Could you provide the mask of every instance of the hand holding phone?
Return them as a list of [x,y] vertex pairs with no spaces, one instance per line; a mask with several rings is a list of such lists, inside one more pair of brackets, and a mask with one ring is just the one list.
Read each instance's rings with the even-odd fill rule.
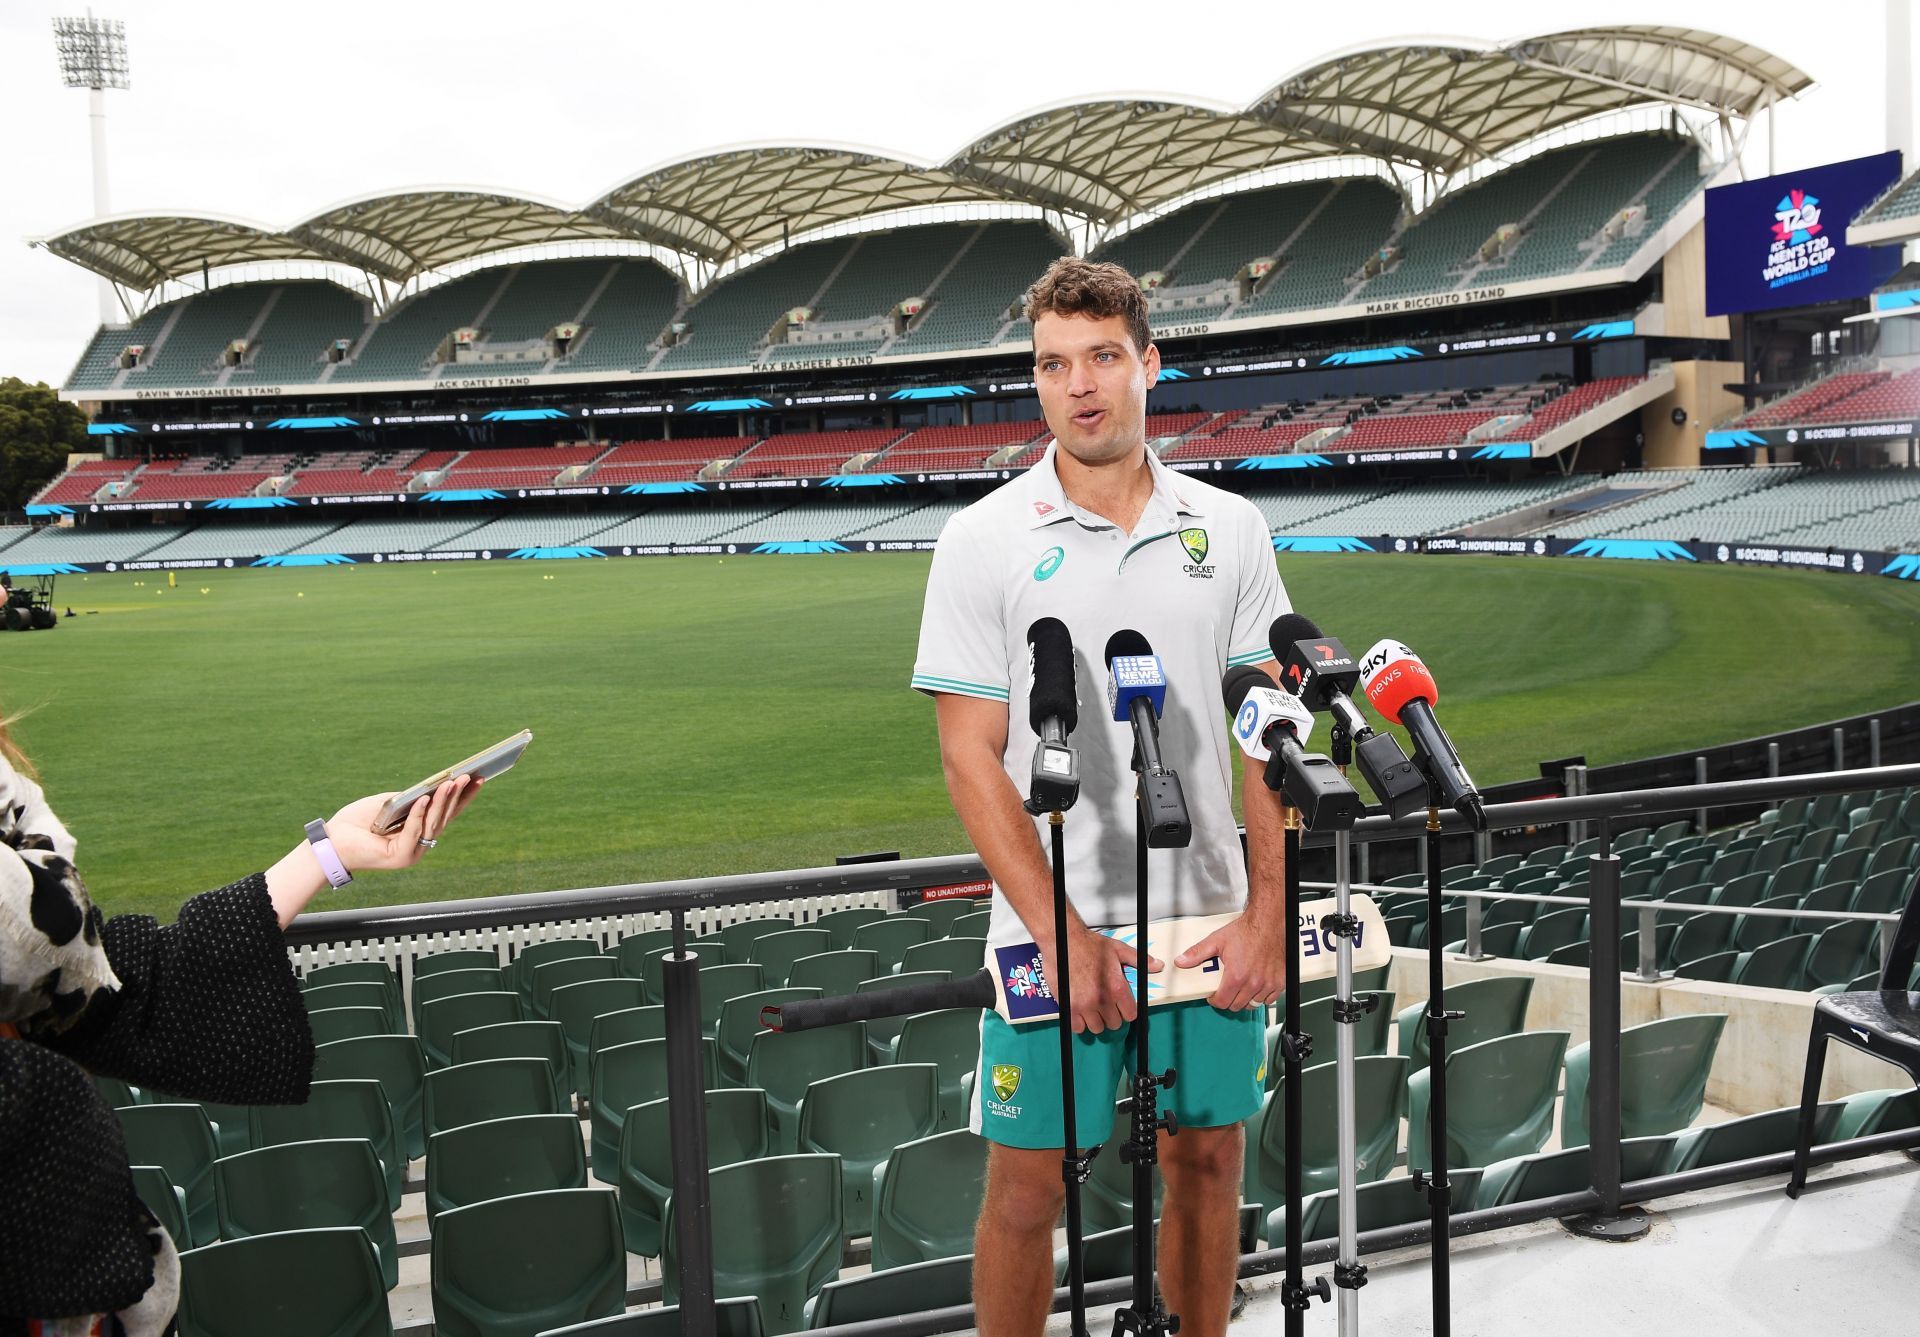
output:
[[532,740],[531,730],[523,730],[468,758],[449,766],[396,794],[382,806],[369,827],[376,834],[389,834],[405,823],[408,811],[414,803],[430,795],[442,782],[467,774],[479,780],[489,780],[511,769]]

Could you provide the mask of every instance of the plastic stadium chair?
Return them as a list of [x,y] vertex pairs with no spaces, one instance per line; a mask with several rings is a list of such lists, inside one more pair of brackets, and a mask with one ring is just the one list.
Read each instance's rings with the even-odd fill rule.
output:
[[[868,1063],[881,1064],[888,1060],[892,1044],[904,1025],[905,1015],[871,1017],[866,1023],[868,1042],[871,1053]],[[928,970],[905,974],[882,974],[857,986],[855,993],[862,994],[881,992],[895,988],[945,982],[949,977],[945,971]]]
[[371,981],[346,981],[311,986],[302,993],[302,1001],[310,1015],[340,1007],[374,1007],[381,1010],[386,1019],[386,1029],[392,1033],[401,1033],[405,1029],[397,991],[389,984]]
[[826,952],[832,949],[831,935],[826,929],[804,928],[781,931],[760,936],[751,943],[748,960],[761,966],[766,987],[781,987],[785,985],[793,963],[801,958]]
[[[1622,1138],[1640,1138],[1676,1133],[1690,1126],[1704,1108],[1706,1087],[1727,1016],[1718,1012],[1667,1017],[1620,1031],[1620,1109]],[[1565,1097],[1562,1109],[1562,1147],[1587,1146],[1590,1136],[1588,1117],[1590,1047],[1586,1043],[1568,1050],[1565,1060]]]
[[828,1282],[807,1305],[807,1327],[811,1329],[911,1314],[926,1310],[971,1304],[972,1260],[972,1255],[940,1259]]
[[522,1001],[530,1001],[530,1015],[535,1019],[550,1019],[552,1014],[552,995],[558,988],[589,981],[618,978],[617,962],[611,957],[598,955],[570,957],[543,963],[528,971],[529,989]]
[[380,983],[389,989],[397,999],[400,991],[400,978],[392,967],[381,961],[361,961],[332,964],[311,969],[301,978],[302,988],[308,990],[340,983],[361,982]]
[[[1688,1130],[1678,1136],[1666,1172],[1674,1173],[1793,1151],[1799,1110],[1787,1107]],[[1814,1118],[1813,1143],[1828,1142],[1844,1107],[1839,1100],[1819,1104]]]
[[[622,1129],[628,1110],[635,1106],[661,1099],[668,1095],[667,1039],[616,1046],[599,1054],[593,1067],[589,1107],[591,1136],[590,1167],[595,1178],[609,1185],[617,1182]],[[719,1072],[715,1041],[702,1040],[704,1089],[718,1086]]]
[[599,956],[601,952],[598,944],[588,939],[554,939],[524,945],[507,968],[504,986],[520,994],[523,1004],[531,1009],[533,980],[532,973],[538,966],[569,958]]
[[[1462,1202],[1477,1210],[1581,1192],[1591,1187],[1590,1147],[1584,1145],[1574,1148],[1531,1154],[1502,1161],[1485,1168],[1477,1198],[1455,1195],[1456,1210],[1464,1210]],[[1629,1183],[1663,1174],[1676,1138],[1669,1135],[1621,1139],[1621,1183]]]
[[799,927],[793,919],[784,917],[770,917],[746,920],[725,926],[715,935],[726,950],[726,962],[746,962],[751,960],[752,944],[759,938],[777,932],[794,930]]
[[593,1022],[599,1016],[643,1006],[645,983],[621,977],[582,981],[556,989],[552,997],[550,1019],[561,1025],[567,1054],[567,1066],[562,1078],[571,1089],[585,1095],[590,1086],[590,1048]]
[[315,1045],[351,1038],[394,1033],[385,1007],[363,1006],[342,1006],[311,1013],[308,1019]]
[[486,1120],[565,1112],[549,1063],[540,1057],[502,1057],[457,1064],[427,1074],[424,1099],[425,1126],[429,1142],[439,1132]]
[[1730,949],[1707,956],[1681,962],[1675,969],[1675,977],[1705,982],[1730,983],[1739,959],[1739,953]]
[[900,1145],[874,1172],[871,1266],[874,1272],[928,1260],[972,1253],[975,1222],[984,1196],[988,1143],[981,1137],[965,1128]]
[[830,934],[831,950],[845,950],[852,947],[854,934],[861,925],[887,918],[887,912],[877,907],[859,907],[829,913],[812,921],[808,927],[826,930]]
[[1543,961],[1555,950],[1573,943],[1584,941],[1587,935],[1588,911],[1577,907],[1553,909],[1538,916],[1520,942],[1518,952],[1522,958],[1533,961]]
[[390,1212],[399,1210],[406,1166],[384,1091],[378,1081],[359,1079],[313,1081],[305,1104],[251,1107],[251,1140],[257,1149],[295,1142],[358,1137],[371,1143],[384,1172]]
[[[232,1155],[251,1150],[249,1107],[210,1101],[197,1102],[207,1114],[214,1131],[218,1153],[222,1156]],[[160,1103],[173,1098],[154,1093],[154,1103]]]
[[[1479,948],[1484,956],[1513,959],[1518,958],[1520,940],[1529,925],[1516,922],[1506,922],[1482,928]],[[1463,935],[1459,940],[1445,944],[1444,949],[1448,954],[1465,953],[1467,944]],[[1464,935],[1464,923],[1460,929]]]
[[497,967],[462,968],[416,978],[411,999],[411,1012],[416,1033],[420,1031],[422,1010],[426,1004],[444,998],[466,994],[510,991],[504,982],[505,971]]
[[129,1163],[162,1167],[175,1187],[184,1193],[190,1239],[195,1246],[218,1239],[217,1213],[214,1200],[212,1170],[218,1154],[210,1121],[197,1103],[139,1105],[116,1110],[125,1138]]
[[933,1135],[939,1127],[939,1070],[934,1064],[897,1064],[833,1076],[810,1084],[800,1104],[798,1143],[801,1153],[817,1152],[837,1155],[841,1160],[843,1217],[848,1238],[870,1234],[872,1218],[870,1196],[874,1168],[889,1157],[896,1145]]
[[754,1036],[749,1045],[745,1085],[767,1091],[772,1120],[773,1151],[790,1155],[798,1145],[799,1103],[811,1082],[867,1067],[868,1047],[864,1022],[854,1022],[791,1033],[762,1032]]
[[[832,1155],[791,1155],[745,1161],[713,1170],[710,1176],[715,1296],[757,1296],[768,1334],[797,1332],[805,1321],[805,1300],[838,1275],[843,1235],[840,1167]],[[678,1261],[675,1247],[674,1202],[669,1200],[662,1232],[663,1299],[672,1304],[678,1300]]]
[[1873,848],[1860,876],[1866,878],[1889,872],[1905,872],[1912,865],[1916,842],[1913,837],[1900,837],[1885,841]]
[[1832,1131],[1833,1140],[1844,1140],[1920,1126],[1920,1087],[1905,1090],[1887,1089],[1856,1094],[1842,1099],[1842,1111]]
[[[672,1193],[674,1158],[671,1135],[670,1102],[661,1098],[629,1109],[621,1133],[617,1182],[627,1252],[655,1258],[660,1254],[660,1232],[667,1201]],[[705,1094],[708,1169],[763,1157],[770,1153],[767,1093],[756,1088],[709,1089]]]
[[552,1107],[557,1112],[571,1109],[570,1063],[563,1031],[556,1021],[522,1021],[477,1028],[455,1034],[451,1067],[500,1058],[536,1058],[547,1064],[552,1090]]
[[[1777,917],[1742,915],[1737,922],[1732,943],[1736,950],[1747,952],[1790,933],[1791,920]],[[1792,895],[1763,898],[1751,908],[1770,910],[1793,910],[1798,908],[1800,897]]]
[[1849,908],[1856,914],[1899,914],[1904,904],[1914,876],[1906,870],[1894,869],[1872,875],[1863,879]]
[[931,926],[928,920],[910,916],[894,915],[882,920],[862,926],[854,934],[854,947],[877,952],[879,973],[886,974],[897,970],[906,950],[912,945],[928,941],[931,936]]
[[664,1004],[623,1009],[595,1016],[589,1029],[588,1054],[589,1073],[593,1054],[614,1045],[649,1039],[663,1039],[666,1033]]
[[788,988],[774,987],[725,999],[721,1009],[715,1037],[721,1077],[734,1086],[744,1083],[748,1048],[753,1036],[764,1028],[761,1024],[761,1011],[764,1007],[781,1005],[787,1002],[821,997],[817,988]]
[[[679,1337],[681,1329],[677,1304],[631,1311],[613,1317],[543,1331],[537,1337]],[[715,1337],[764,1337],[765,1330],[760,1319],[758,1301],[751,1297],[715,1301]]]
[[[1562,1061],[1569,1035],[1564,1031],[1537,1031],[1500,1037],[1448,1052],[1447,1155],[1449,1166],[1485,1166],[1510,1157],[1539,1151],[1552,1133],[1554,1107]],[[1407,1115],[1409,1122],[1407,1161],[1410,1168],[1430,1170],[1428,1103],[1429,1073],[1422,1067],[1409,1077]]]
[[764,969],[757,963],[742,962],[705,967],[699,971],[699,984],[702,1032],[709,1040],[716,1036],[722,1009],[729,999],[761,991],[769,987]]
[[412,972],[416,988],[423,979],[447,971],[477,968],[500,969],[501,963],[497,950],[488,949],[460,949],[427,954],[414,958]]
[[[1431,1209],[1426,1195],[1417,1189],[1410,1177],[1396,1177],[1358,1186],[1356,1201],[1356,1224],[1361,1232],[1431,1220]],[[1302,1198],[1303,1243],[1335,1237],[1338,1227],[1338,1189],[1322,1191]],[[1454,1212],[1470,1210],[1474,1206],[1483,1171],[1472,1167],[1448,1170]],[[1285,1206],[1268,1211],[1263,1223],[1264,1237],[1279,1248],[1285,1241]]]
[[984,966],[985,939],[969,938],[939,938],[910,946],[902,956],[900,974],[927,971],[944,971],[952,978],[960,978],[976,973]]
[[947,936],[952,937],[968,937],[987,938],[993,912],[989,909],[972,912],[953,921]]
[[514,1337],[622,1312],[625,1295],[625,1261],[615,1194],[609,1189],[581,1188],[520,1194],[445,1210],[436,1218],[432,1240],[432,1312],[436,1337]]
[[[1356,1159],[1358,1182],[1370,1183],[1391,1173],[1399,1149],[1400,1119],[1405,1114],[1410,1062],[1403,1057],[1370,1056],[1355,1060]],[[1302,1103],[1305,1111],[1304,1140],[1301,1152],[1303,1195],[1337,1186],[1336,1063],[1329,1061],[1306,1068],[1302,1074]],[[1248,1156],[1254,1167],[1246,1199],[1271,1205],[1283,1203],[1290,1150],[1285,1138],[1284,1076],[1257,1120],[1258,1151]]]
[[1743,954],[1743,959],[1736,968],[1733,982],[1742,986],[1788,990],[1798,990],[1804,988],[1804,968],[1814,943],[1813,934],[1799,934],[1767,942]]
[[419,1040],[412,1035],[384,1035],[348,1039],[316,1047],[313,1080],[371,1079],[380,1083],[404,1155],[412,1160],[425,1154],[423,1098],[426,1061]]
[[949,936],[953,923],[984,908],[990,908],[987,897],[973,897],[969,896],[922,902],[911,908],[911,912],[930,921],[932,933],[938,938]]
[[[643,979],[642,1003],[649,1005],[657,1005],[663,1002],[664,976],[662,965],[667,957],[673,954],[673,949],[669,946],[646,953],[643,958]],[[741,959],[731,957],[725,944],[717,934],[695,939],[688,947],[698,962],[698,968],[703,969]]]
[[1798,859],[1779,868],[1769,884],[1768,899],[1789,895],[1799,897],[1813,889],[1821,868],[1821,861],[1817,859]]
[[153,1214],[160,1225],[174,1241],[176,1250],[181,1251],[192,1247],[188,1229],[184,1192],[173,1185],[163,1167],[148,1165],[132,1165],[131,1171],[136,1194]]
[[802,958],[794,963],[788,978],[789,986],[818,988],[823,996],[831,997],[853,994],[861,983],[879,974],[878,953],[871,950],[844,949]]
[[1818,932],[1803,968],[1803,986],[1811,988],[1831,984],[1844,984],[1859,976],[1865,966],[1873,964],[1875,951],[1880,937],[1880,925],[1872,921],[1831,922]]
[[463,1030],[522,1020],[525,1015],[520,997],[512,991],[458,994],[421,1004],[415,1027],[430,1069],[447,1066],[452,1062],[451,1051],[453,1036]]
[[379,1259],[366,1232],[354,1226],[267,1234],[214,1244],[182,1254],[181,1295],[178,1317],[180,1337],[333,1337],[392,1337],[393,1332]]
[[141,1090],[120,1079],[96,1074],[90,1074],[94,1085],[104,1102],[111,1108],[120,1108],[148,1102]]
[[1672,963],[1695,960],[1729,950],[1736,916],[1729,914],[1698,914],[1682,922],[1668,949]]
[[963,1082],[979,1065],[981,1009],[948,1009],[908,1016],[892,1043],[889,1061],[896,1063],[933,1063],[940,1071],[940,1130],[968,1125]]
[[[1827,881],[1802,896],[1798,909],[1810,912],[1844,913],[1848,910],[1857,891],[1857,881]],[[1819,918],[1809,916],[1787,922],[1791,924],[1790,932],[1819,934],[1843,921]]]
[[671,927],[636,932],[621,938],[615,945],[612,954],[621,975],[633,979],[643,979],[645,974],[644,959],[648,953],[672,946],[673,932]]
[[393,1216],[388,1207],[383,1172],[369,1144],[360,1138],[283,1144],[220,1159],[213,1169],[220,1238],[228,1240],[287,1231],[353,1225],[366,1231],[379,1256],[385,1288],[391,1291],[398,1283],[398,1253]]
[[436,1134],[431,1143],[426,1166],[425,1207],[430,1224],[444,1210],[523,1193],[587,1186],[586,1157],[578,1120],[569,1113],[521,1116],[473,1123]]
[[[1464,1012],[1466,1016],[1449,1022],[1448,1048],[1451,1053],[1483,1041],[1524,1031],[1533,984],[1531,975],[1490,976],[1449,986],[1445,993],[1446,1010]],[[1397,1016],[1399,1052],[1410,1059],[1417,1070],[1425,1067],[1428,1060],[1427,1026],[1424,1018],[1428,1003],[1424,1000],[1401,1010]]]

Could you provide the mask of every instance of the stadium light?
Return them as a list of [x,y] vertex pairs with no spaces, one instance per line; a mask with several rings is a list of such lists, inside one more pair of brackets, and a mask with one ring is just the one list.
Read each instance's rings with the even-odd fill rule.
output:
[[[130,88],[130,67],[123,21],[95,18],[90,11],[83,17],[57,17],[52,20],[56,53],[63,82],[69,88],[88,88],[95,217],[103,217],[109,212],[106,131],[105,89],[125,90]],[[115,323],[118,302],[114,286],[103,276],[98,283],[100,321],[104,325]]]

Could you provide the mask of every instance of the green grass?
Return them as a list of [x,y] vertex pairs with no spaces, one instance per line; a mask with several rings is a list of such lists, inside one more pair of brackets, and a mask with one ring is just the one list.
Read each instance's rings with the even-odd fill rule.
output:
[[[426,900],[823,864],[839,853],[895,848],[912,857],[966,848],[941,783],[931,703],[907,689],[927,560],[896,557],[469,564],[192,574],[61,578],[57,601],[86,613],[53,631],[0,638],[0,705],[30,714],[15,727],[80,845],[79,867],[104,908],[170,916],[184,896],[269,864],[298,840],[301,824],[362,794],[396,787],[525,725],[537,738],[520,766],[491,789],[425,864],[405,874],[370,875],[315,908]],[[1605,562],[1381,556],[1280,559],[1293,600],[1356,653],[1386,633],[1411,642],[1439,677],[1442,716],[1482,784],[1534,774],[1538,759],[1580,752],[1599,764],[1821,721],[1907,701],[1920,668],[1920,588],[1889,581],[1804,573]],[[1810,656],[1829,669],[1814,679],[1797,667]]]

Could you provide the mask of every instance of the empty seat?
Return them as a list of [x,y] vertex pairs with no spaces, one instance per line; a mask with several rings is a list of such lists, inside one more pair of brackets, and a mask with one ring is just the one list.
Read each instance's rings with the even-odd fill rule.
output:
[[[1554,1108],[1568,1032],[1540,1031],[1505,1036],[1448,1052],[1447,1155],[1449,1166],[1485,1166],[1516,1155],[1538,1152],[1551,1134]],[[1425,1068],[1416,1070],[1409,1079],[1407,1116],[1409,1121],[1407,1160],[1410,1169],[1432,1169],[1428,1112],[1429,1074]]]
[[460,1031],[521,1020],[524,1014],[520,997],[511,991],[459,994],[427,1002],[420,1006],[417,1018],[417,1031],[430,1068],[445,1067],[452,1063],[452,1037]]
[[[616,1046],[599,1054],[593,1066],[589,1106],[591,1137],[590,1167],[595,1178],[609,1184],[617,1183],[620,1140],[628,1109],[668,1096],[668,1041],[663,1039]],[[702,1039],[704,1088],[717,1086],[719,1073],[714,1040]]]
[[941,1130],[967,1126],[964,1084],[979,1062],[981,1009],[966,1008],[944,1010],[907,1016],[891,1046],[892,1063],[932,1063],[939,1069]]
[[829,931],[833,951],[852,948],[854,933],[864,924],[886,918],[887,912],[876,907],[859,907],[829,913],[814,920],[808,926]]
[[251,1108],[251,1140],[257,1149],[285,1143],[358,1137],[370,1143],[381,1163],[387,1188],[389,1211],[399,1210],[406,1164],[392,1120],[390,1107],[379,1081],[360,1079],[313,1081],[305,1103],[298,1105],[255,1106]]
[[162,1167],[172,1184],[184,1194],[192,1244],[207,1244],[219,1237],[212,1172],[218,1154],[210,1121],[198,1104],[176,1103],[139,1105],[115,1110],[123,1130],[129,1163]]
[[986,1174],[987,1142],[981,1136],[963,1128],[900,1145],[874,1172],[871,1262],[875,1271],[972,1252],[974,1228],[983,1199]]
[[857,949],[876,951],[879,974],[886,974],[897,970],[906,950],[913,945],[928,941],[931,935],[931,926],[928,920],[909,916],[897,915],[859,927],[854,934],[853,946]]
[[503,970],[497,966],[477,967],[455,968],[424,976],[416,976],[411,997],[411,1010],[416,1032],[420,1031],[422,1010],[426,1004],[443,998],[475,993],[495,993],[505,990]]
[[[1620,1101],[1621,1131],[1623,1138],[1640,1138],[1678,1132],[1690,1126],[1704,1108],[1706,1087],[1727,1014],[1714,1013],[1668,1017],[1622,1030],[1620,1034]],[[1564,1147],[1582,1147],[1589,1142],[1588,1104],[1590,1047],[1584,1044],[1567,1051],[1561,1140]]]
[[644,1005],[646,992],[644,982],[623,978],[602,978],[578,982],[556,989],[551,999],[550,1019],[561,1025],[567,1050],[568,1068],[564,1075],[570,1088],[585,1095],[590,1085],[589,1059],[593,1020],[604,1014],[632,1009]]
[[[674,1159],[669,1101],[663,1098],[630,1108],[622,1128],[617,1182],[627,1251],[655,1258],[660,1254],[660,1234],[667,1201],[672,1193]],[[769,1150],[769,1123],[766,1093],[755,1088],[730,1088],[705,1091],[707,1166],[711,1168],[766,1156]]]
[[344,1039],[393,1033],[385,1007],[359,1006],[341,1006],[311,1013],[308,1020],[314,1044],[325,1044]]
[[790,918],[770,917],[741,921],[724,927],[715,935],[726,951],[725,961],[744,962],[750,960],[752,944],[759,938],[777,932],[793,930],[799,926]]
[[505,1023],[463,1031],[455,1034],[452,1053],[453,1067],[497,1058],[536,1058],[547,1064],[552,1092],[552,1107],[556,1112],[571,1109],[570,1061],[563,1030],[558,1022],[537,1020]]
[[[1557,1151],[1536,1153],[1501,1161],[1485,1169],[1477,1199],[1456,1197],[1455,1202],[1482,1209],[1581,1192],[1591,1187],[1590,1147],[1584,1145]],[[1622,1138],[1620,1182],[1629,1183],[1663,1174],[1675,1139],[1670,1135]]]
[[425,1126],[430,1145],[434,1134],[471,1123],[527,1115],[564,1113],[548,1062],[540,1057],[504,1057],[457,1064],[427,1073],[424,1100]]
[[[907,1013],[871,1017],[865,1022],[870,1053],[869,1063],[878,1064],[887,1062],[893,1041],[904,1026]],[[881,974],[857,986],[855,992],[859,994],[883,992],[890,989],[945,982],[949,977],[945,971],[921,971],[908,974]]]
[[416,990],[422,980],[436,974],[456,970],[474,968],[499,968],[501,964],[497,952],[492,949],[457,949],[427,954],[414,958],[412,972]]
[[847,949],[833,951],[801,958],[794,963],[789,973],[788,984],[795,987],[811,987],[819,989],[823,997],[843,996],[854,993],[860,984],[880,973],[877,951]]
[[[1431,1220],[1431,1207],[1427,1194],[1419,1190],[1410,1177],[1395,1177],[1357,1186],[1356,1205],[1356,1229],[1362,1232]],[[1302,1198],[1302,1238],[1305,1243],[1336,1236],[1338,1224],[1338,1190],[1332,1188]],[[1483,1171],[1470,1167],[1448,1170],[1454,1211],[1466,1211],[1473,1207]],[[1275,1247],[1284,1246],[1286,1210],[1283,1205],[1268,1212],[1263,1224],[1264,1236]]]
[[672,946],[673,929],[668,927],[638,932],[622,937],[612,951],[620,974],[628,978],[641,979],[645,976],[644,959],[647,954]]
[[759,936],[751,943],[749,960],[761,967],[765,986],[778,988],[786,984],[793,963],[799,959],[832,950],[832,939],[829,930],[817,928],[805,928],[780,931]]
[[934,1064],[896,1064],[828,1077],[810,1084],[800,1106],[798,1142],[801,1151],[837,1154],[842,1166],[844,1225],[849,1237],[870,1234],[873,1170],[900,1144],[930,1136],[939,1129],[939,1070]]
[[587,939],[557,939],[537,942],[523,946],[507,968],[505,986],[521,995],[523,1003],[530,1008],[532,1003],[532,973],[538,966],[569,958],[598,956],[600,952],[599,945]]
[[737,1085],[744,1082],[748,1048],[754,1035],[764,1028],[761,1024],[761,1009],[792,1001],[821,997],[817,988],[790,988],[774,987],[729,998],[722,1005],[715,1038],[721,1072],[727,1081]]
[[[816,1154],[768,1157],[724,1166],[710,1172],[709,1188],[712,1218],[714,1296],[757,1296],[762,1319],[768,1333],[793,1333],[805,1323],[805,1301],[838,1274],[842,1248],[841,1174],[837,1156]],[[662,1235],[663,1296],[669,1304],[678,1301],[678,1274],[673,1201],[669,1200]]]
[[971,1303],[972,1259],[971,1254],[909,1265],[828,1282],[807,1306],[807,1327],[815,1328],[882,1319]]
[[[1307,1068],[1302,1072],[1303,1144],[1297,1151],[1287,1146],[1285,1135],[1285,1076],[1270,1095],[1251,1134],[1258,1139],[1258,1152],[1249,1156],[1252,1171],[1245,1189],[1246,1199],[1272,1206],[1284,1203],[1288,1158],[1299,1154],[1304,1195],[1337,1185],[1336,1063],[1328,1061]],[[1392,1171],[1399,1148],[1400,1119],[1406,1111],[1409,1060],[1396,1056],[1367,1056],[1355,1060],[1356,1162],[1359,1183],[1371,1183]]]
[[425,1058],[419,1040],[412,1035],[385,1035],[351,1038],[316,1047],[313,1080],[377,1080],[388,1103],[395,1130],[402,1142],[402,1154],[411,1160],[425,1154],[424,1107]]
[[[1667,1170],[1668,1174],[1794,1151],[1799,1110],[1788,1107],[1688,1130],[1677,1136]],[[1827,1142],[1844,1106],[1837,1100],[1817,1106],[1812,1140],[1815,1145]]]
[[985,939],[965,937],[961,938],[939,938],[910,946],[902,956],[900,970],[901,974],[925,971],[942,971],[957,979],[973,974],[981,969],[984,963]]
[[[681,1330],[678,1305],[662,1305],[628,1312],[607,1318],[545,1331],[538,1337],[679,1337]],[[760,1318],[757,1299],[750,1297],[716,1300],[714,1307],[716,1337],[763,1337],[765,1330]]]
[[132,1164],[131,1171],[136,1194],[154,1215],[156,1220],[173,1240],[178,1252],[193,1247],[188,1229],[184,1193],[171,1182],[164,1167]]
[[381,1266],[367,1233],[355,1226],[274,1233],[213,1244],[181,1255],[181,1293],[178,1318],[181,1337],[353,1337],[391,1337],[393,1331]]
[[436,1337],[517,1337],[620,1312],[625,1304],[625,1266],[615,1194],[609,1189],[581,1188],[520,1194],[443,1210],[435,1221],[432,1242],[432,1312]]
[[858,1070],[867,1066],[866,1024],[855,1022],[790,1033],[763,1031],[752,1037],[747,1054],[746,1085],[766,1090],[773,1119],[773,1141],[775,1152],[790,1153],[797,1145],[800,1101],[811,1083],[840,1073]]
[[430,1224],[444,1210],[501,1197],[553,1189],[586,1187],[586,1157],[578,1120],[568,1113],[519,1116],[471,1123],[435,1134],[430,1145],[426,1168],[425,1205]]
[[388,1203],[383,1171],[370,1143],[358,1138],[287,1143],[222,1158],[213,1167],[220,1238],[228,1240],[279,1232],[348,1225],[365,1230],[379,1256],[385,1288],[391,1291],[398,1282],[398,1255],[393,1217]]
[[618,964],[613,958],[602,955],[568,957],[535,965],[526,974],[529,986],[522,1001],[530,1003],[531,1015],[538,1020],[551,1017],[552,996],[557,989],[582,982],[615,978],[618,974]]
[[[1490,976],[1448,986],[1444,997],[1447,1010],[1466,1013],[1449,1023],[1447,1042],[1450,1053],[1484,1041],[1524,1031],[1533,982],[1531,975]],[[1411,1060],[1416,1070],[1426,1067],[1428,1059],[1426,1001],[1401,1009],[1397,1021],[1400,1052]]]

